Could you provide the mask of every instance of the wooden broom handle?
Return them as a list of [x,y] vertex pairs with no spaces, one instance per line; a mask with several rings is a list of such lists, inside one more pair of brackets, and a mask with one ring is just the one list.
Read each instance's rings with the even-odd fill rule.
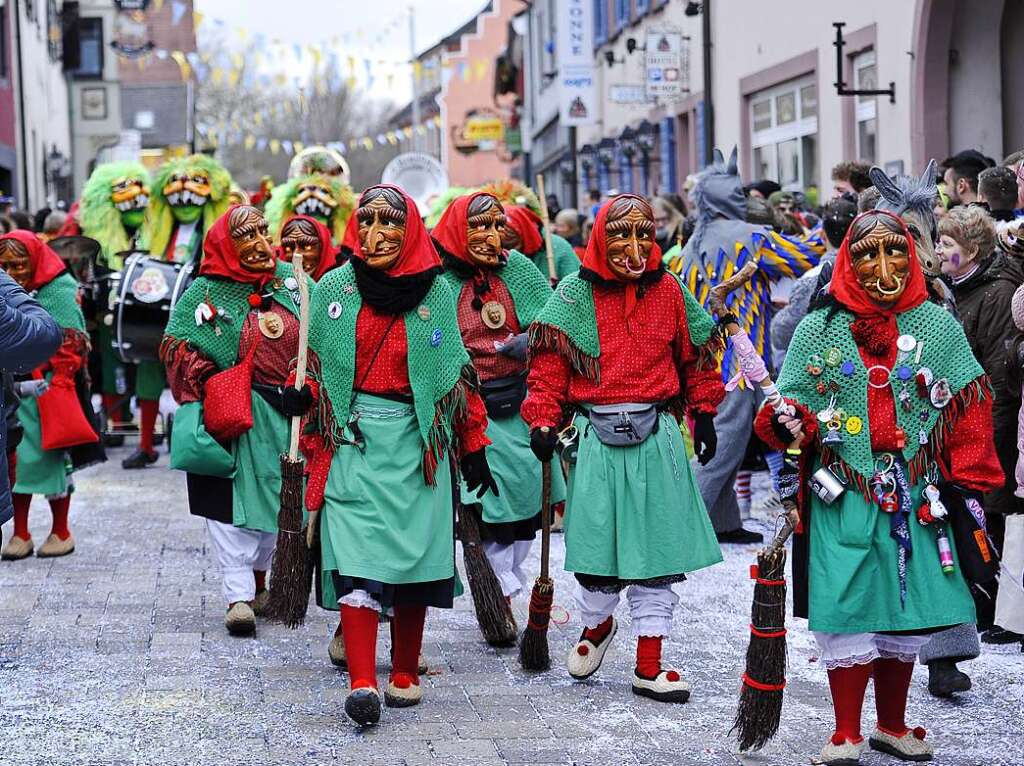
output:
[[543,223],[547,262],[548,266],[550,280],[553,284],[557,282],[557,273],[551,235],[549,213],[546,200],[545,187],[543,175],[537,174],[536,179],[538,188],[542,222]]
[[551,533],[551,469],[551,460],[542,462],[542,495],[541,500],[542,536],[540,578],[549,578],[550,539]]
[[[297,362],[295,388],[300,389],[305,385],[308,355],[309,303],[309,291],[305,273],[303,268],[301,255],[297,250],[292,259],[293,273],[298,283],[298,288],[301,300],[299,308],[300,321],[299,330],[299,344]],[[291,420],[291,428],[289,452],[290,461],[295,462],[298,458],[298,450],[301,427],[301,416],[293,416]]]

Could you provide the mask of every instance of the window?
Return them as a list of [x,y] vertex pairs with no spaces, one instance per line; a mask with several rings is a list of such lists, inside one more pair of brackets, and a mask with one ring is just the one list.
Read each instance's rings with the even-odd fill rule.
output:
[[608,4],[607,0],[593,0],[594,4],[594,42],[596,47],[607,41],[608,37]]
[[615,30],[618,31],[625,27],[630,20],[632,0],[614,0],[615,14]]
[[[856,157],[872,164],[877,161],[877,96],[857,96],[855,108],[856,132]],[[875,54],[872,49],[859,54],[853,58],[854,86],[857,90],[870,90],[877,89],[877,70]]]
[[774,180],[787,190],[801,190],[817,183],[817,91],[813,76],[807,76],[758,93],[750,97],[749,115],[754,178]]
[[639,17],[647,12],[650,8],[650,0],[635,0],[635,16]]
[[82,18],[79,22],[79,39],[80,61],[79,66],[72,74],[77,78],[102,78],[103,72],[103,45],[102,18]]
[[155,116],[153,111],[149,110],[144,110],[135,113],[134,118],[134,128],[141,131],[152,130],[155,126]]
[[11,4],[0,4],[0,79],[5,79],[7,75],[7,9]]

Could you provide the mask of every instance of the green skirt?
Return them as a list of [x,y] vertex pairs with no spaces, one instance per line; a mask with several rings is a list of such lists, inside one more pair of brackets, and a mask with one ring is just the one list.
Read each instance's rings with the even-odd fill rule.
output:
[[280,467],[280,456],[289,450],[289,419],[270,406],[259,394],[252,392],[253,427],[234,442],[235,471],[232,483],[232,519],[235,526],[265,532],[277,532],[277,518],[280,505],[281,478]]
[[687,458],[684,443],[676,420],[666,413],[659,415],[659,428],[640,445],[621,447],[603,445],[583,415],[574,418],[581,437],[576,464],[570,467],[564,529],[566,550],[565,569],[571,572],[630,580],[656,579],[695,571],[722,561],[721,552]]
[[43,450],[41,445],[42,437],[40,416],[37,401],[31,398],[25,398],[19,403],[18,416],[23,428],[23,438],[16,450],[17,458],[16,481],[12,491],[19,494],[37,494],[47,496],[63,496],[68,492],[70,485],[69,477],[70,473],[68,454],[65,450]]
[[[914,630],[975,622],[974,603],[957,563],[956,571],[947,575],[941,571],[934,528],[917,523],[915,515],[925,484],[911,487],[911,513],[908,520],[912,549],[906,568],[907,593],[905,606],[901,607],[897,566],[897,544],[890,536],[890,517],[850,487],[835,504],[827,506],[814,495],[810,523],[810,548],[808,570],[809,628],[814,631],[841,633],[881,632]],[[948,532],[954,558],[958,562],[954,539]]]
[[[489,524],[512,523],[535,517],[541,509],[541,465],[531,450],[529,429],[523,419],[517,415],[512,417],[500,419],[489,419],[486,433],[493,443],[486,451],[489,466],[499,489],[499,496],[487,491],[482,499],[477,499],[475,492],[469,493],[463,484],[461,488],[461,501],[464,505],[482,504],[482,519]],[[560,470],[552,470],[551,504],[565,501],[565,481]]]
[[320,515],[322,604],[331,605],[337,603],[332,573],[395,585],[450,579],[455,575],[453,499],[450,468],[447,457],[437,466],[433,488],[424,482],[422,464],[423,444],[413,406],[366,394],[356,394],[351,413],[359,416],[359,425],[364,441],[364,448],[345,445],[337,450],[327,479],[324,504]]
[[167,385],[166,376],[164,367],[160,362],[150,361],[145,361],[138,364],[136,373],[135,390],[136,396],[141,400],[158,401]]

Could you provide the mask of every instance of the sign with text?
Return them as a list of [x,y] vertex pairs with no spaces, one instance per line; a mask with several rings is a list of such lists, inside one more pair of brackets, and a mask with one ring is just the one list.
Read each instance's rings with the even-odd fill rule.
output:
[[658,30],[652,29],[647,32],[645,49],[646,91],[649,97],[670,100],[678,98],[688,91],[688,52],[685,46],[686,40],[680,32],[671,30]]
[[560,124],[565,125],[588,125],[595,123],[598,107],[597,75],[594,63],[592,0],[557,0],[557,34],[556,49],[560,90]]

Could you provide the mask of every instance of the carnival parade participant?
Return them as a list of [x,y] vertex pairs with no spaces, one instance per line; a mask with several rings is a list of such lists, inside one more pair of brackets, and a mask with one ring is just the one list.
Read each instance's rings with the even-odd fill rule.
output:
[[172,392],[180,406],[175,417],[170,466],[186,471],[190,513],[205,518],[210,540],[223,576],[223,591],[227,607],[225,626],[231,634],[250,635],[255,629],[255,616],[266,602],[266,579],[276,544],[281,481],[279,456],[289,448],[289,417],[304,413],[311,400],[309,392],[286,387],[290,364],[298,352],[299,330],[296,301],[298,284],[289,265],[275,260],[263,214],[252,206],[234,206],[207,233],[199,276],[174,307],[161,350]]
[[335,246],[340,245],[344,237],[346,226],[355,206],[355,197],[351,188],[341,175],[329,175],[319,172],[305,172],[274,188],[266,207],[267,219],[274,233],[280,232],[283,223],[292,216],[299,215],[312,217],[329,228]]
[[0,237],[0,267],[25,290],[33,294],[40,306],[51,315],[63,331],[63,339],[55,354],[17,386],[22,400],[17,413],[23,429],[23,437],[17,449],[17,475],[12,491],[14,511],[14,534],[0,554],[6,561],[29,557],[35,548],[28,527],[29,511],[33,494],[41,494],[49,500],[52,516],[51,533],[35,554],[40,557],[59,557],[75,552],[75,541],[68,524],[72,485],[68,447],[95,442],[99,439],[82,411],[76,387],[76,376],[86,362],[89,346],[84,317],[78,302],[78,286],[57,254],[30,232],[17,230]]
[[810,621],[829,679],[837,725],[816,762],[856,764],[865,745],[860,729],[862,704],[868,679],[874,677],[877,720],[870,747],[905,760],[929,760],[934,750],[923,729],[907,727],[904,715],[916,653],[936,629],[975,621],[974,605],[962,570],[963,554],[946,528],[954,512],[983,519],[979,494],[997,488],[1003,481],[992,440],[976,436],[992,432],[992,392],[956,318],[928,299],[924,276],[911,235],[903,221],[890,212],[871,211],[856,217],[838,254],[826,305],[811,312],[798,326],[778,382],[791,410],[788,414],[762,410],[755,425],[759,436],[778,450],[800,437],[804,487],[812,480],[833,491],[804,492],[794,554],[795,612]]
[[566,276],[578,272],[580,265],[580,261],[572,247],[565,239],[552,234],[552,246],[555,263],[555,276],[552,280],[543,237],[543,228],[541,218],[529,208],[514,205],[504,208],[507,222],[502,235],[502,245],[507,250],[517,250],[531,260],[538,270],[552,282],[556,283]]
[[[441,253],[446,276],[454,292],[462,337],[480,381],[481,392],[488,411],[489,460],[499,491],[496,495],[487,494],[480,500],[464,492],[462,499],[464,509],[481,517],[480,529],[483,548],[507,599],[515,598],[530,582],[522,568],[541,522],[541,470],[530,450],[530,433],[518,410],[526,394],[527,330],[552,292],[547,280],[521,252],[503,249],[502,233],[509,229],[503,208],[493,195],[477,193],[455,199],[431,234]],[[562,504],[566,490],[560,470],[552,475],[551,504]],[[532,232],[539,239],[539,229]]]
[[381,611],[393,610],[392,670],[384,699],[390,707],[415,705],[423,698],[417,668],[427,607],[451,608],[455,585],[452,460],[457,458],[468,488],[479,496],[496,486],[485,457],[487,418],[467,351],[463,345],[450,286],[440,275],[441,263],[411,198],[395,186],[372,186],[359,198],[352,261],[328,273],[313,290],[310,325],[310,370],[319,384],[312,418],[318,435],[303,439],[309,462],[306,508],[318,512],[323,604],[339,604],[351,689],[345,703],[346,714],[360,726],[378,722],[381,704],[375,669],[378,621]]
[[336,250],[332,243],[331,232],[323,223],[310,216],[296,215],[287,219],[281,228],[279,235],[280,244],[278,250],[279,258],[286,263],[291,263],[295,252],[301,253],[304,273],[316,282],[331,269],[338,265]]
[[[161,166],[154,178],[154,190],[140,236],[140,245],[154,257],[177,263],[185,263],[202,257],[204,237],[230,205],[231,176],[217,161],[205,155],[198,154],[187,157],[173,159]],[[159,400],[167,384],[163,366],[158,362],[145,361],[137,365],[136,392],[140,413],[140,440],[138,450],[121,462],[124,469],[139,469],[155,463],[159,457],[154,448],[155,423],[159,414]]]
[[570,676],[581,681],[597,672],[618,628],[613,613],[625,588],[637,643],[632,692],[665,702],[686,702],[690,685],[661,659],[662,640],[668,635],[678,597],[671,588],[686,575],[723,560],[687,457],[678,422],[687,414],[693,416],[695,446],[701,464],[713,458],[716,446],[714,414],[724,392],[716,355],[719,344],[712,319],[680,281],[662,268],[651,207],[641,196],[620,195],[605,203],[598,213],[581,270],[561,282],[531,327],[528,395],[521,412],[531,430],[531,446],[540,461],[551,460],[560,430],[566,445],[561,457],[570,463],[565,524],[565,566],[578,580],[577,600],[585,630],[567,658]]
[[[150,197],[150,180],[148,170],[138,162],[112,162],[98,165],[85,184],[80,201],[79,213],[81,234],[100,242],[101,250],[97,260],[98,276],[121,271],[124,265],[124,254],[135,249]],[[100,383],[105,413],[116,424],[121,423],[124,397],[131,396],[125,384],[126,377],[124,365],[117,357],[114,347],[114,335],[110,325],[100,320],[96,325],[95,336],[100,358]],[[122,443],[124,436],[117,436]],[[99,307],[102,312],[107,307]]]
[[[773,282],[783,277],[797,277],[814,266],[825,248],[818,232],[806,240],[790,239],[765,227],[745,222],[746,205],[734,149],[727,163],[719,151],[715,150],[715,163],[701,174],[691,195],[697,214],[697,225],[680,256],[668,268],[678,275],[702,304],[707,306],[711,288],[728,278],[750,261],[756,262],[759,268],[748,285],[742,286],[730,296],[727,305],[764,359],[768,368],[772,369],[770,331],[772,312],[771,291]],[[729,340],[722,362],[723,381],[732,382],[716,417],[715,427],[722,447],[711,461],[697,470],[697,480],[719,541],[725,543],[754,543],[763,541],[762,534],[743,529],[734,487],[736,476],[746,452],[759,395],[738,378],[738,360]]]

